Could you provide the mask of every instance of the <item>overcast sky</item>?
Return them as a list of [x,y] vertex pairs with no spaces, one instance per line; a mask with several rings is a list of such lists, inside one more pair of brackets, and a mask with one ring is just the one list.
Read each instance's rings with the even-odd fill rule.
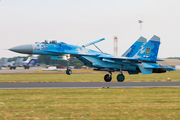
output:
[[[141,35],[149,40],[153,35],[158,35],[161,39],[161,43],[159,52],[158,57],[160,58],[180,56],[180,0],[1,0],[0,3],[0,57],[28,56],[27,55],[16,53],[6,50],[4,50],[18,45],[34,43],[38,41],[42,41],[46,39],[54,39],[68,43],[77,45],[81,46],[82,45],[98,39],[105,38],[106,40],[97,44],[100,49],[104,52],[108,53],[113,54],[113,40],[114,36],[118,36],[118,47],[119,45],[118,54],[119,56],[123,54]],[[142,29],[140,31],[140,25],[137,20],[143,20]],[[96,49],[92,47],[88,47],[88,48]]]

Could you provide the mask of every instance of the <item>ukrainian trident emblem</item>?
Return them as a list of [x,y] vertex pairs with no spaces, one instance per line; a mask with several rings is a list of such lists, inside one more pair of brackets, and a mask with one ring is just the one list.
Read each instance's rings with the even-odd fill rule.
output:
[[150,47],[146,47],[146,53],[148,56],[151,52],[151,48]]

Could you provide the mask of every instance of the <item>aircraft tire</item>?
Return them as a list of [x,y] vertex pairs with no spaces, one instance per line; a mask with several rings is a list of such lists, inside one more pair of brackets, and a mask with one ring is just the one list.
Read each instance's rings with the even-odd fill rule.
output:
[[112,78],[113,77],[108,75],[110,74],[106,74],[104,77],[105,82],[111,82]]
[[72,74],[72,70],[71,69],[67,69],[66,72],[67,75],[71,75]]
[[12,70],[12,67],[10,67],[10,70]]
[[125,80],[125,76],[122,74],[118,74],[117,77],[117,81],[119,82],[123,82]]

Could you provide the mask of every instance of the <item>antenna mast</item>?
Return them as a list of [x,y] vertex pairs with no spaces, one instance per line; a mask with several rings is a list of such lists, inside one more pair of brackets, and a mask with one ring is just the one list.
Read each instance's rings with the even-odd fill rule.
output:
[[118,56],[118,40],[116,36],[114,38],[114,56]]
[[140,28],[140,33],[142,36],[142,25],[143,21],[141,20],[139,20]]

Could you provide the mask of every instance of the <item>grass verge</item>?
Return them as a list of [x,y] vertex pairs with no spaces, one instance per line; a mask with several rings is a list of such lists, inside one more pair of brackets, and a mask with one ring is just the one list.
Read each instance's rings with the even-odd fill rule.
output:
[[36,119],[72,119],[76,120],[87,119],[94,119],[92,120],[105,119],[117,120],[122,119],[136,119],[149,120],[153,119],[164,120],[175,120],[180,119],[180,88],[142,88],[120,89],[112,89],[107,89],[36,89],[14,90],[0,90],[0,119]]
[[[38,72],[31,74],[11,74],[13,75],[8,74],[2,75],[4,74],[0,74],[0,83],[7,82],[104,82],[104,75],[108,73],[104,72],[102,73],[100,72],[88,71],[88,75],[86,70],[85,70],[83,71],[82,71],[77,74],[68,75],[64,74],[63,75],[61,71],[61,74],[54,74],[51,72],[49,72],[53,74],[36,74]],[[172,81],[180,81],[180,71],[172,71],[174,72],[170,72],[158,74],[156,73],[148,75],[144,75],[140,74],[136,75],[130,75],[126,73],[124,74],[125,76],[125,80],[126,82],[139,81],[166,81],[169,77],[171,80]],[[117,82],[116,77],[119,73],[115,72],[112,77],[112,82]],[[57,73],[58,72],[53,72],[55,73]]]

